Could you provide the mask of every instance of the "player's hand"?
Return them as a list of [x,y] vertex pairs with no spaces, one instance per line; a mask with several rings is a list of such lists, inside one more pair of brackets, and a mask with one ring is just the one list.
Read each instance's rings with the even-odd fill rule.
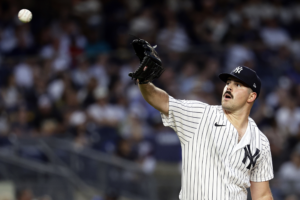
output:
[[135,72],[129,73],[129,76],[136,81],[139,80],[138,84],[145,84],[152,81],[152,80],[160,77],[164,70],[160,58],[159,58],[157,53],[153,47],[146,41],[142,39],[134,39],[132,43],[134,49],[141,62],[140,66]]

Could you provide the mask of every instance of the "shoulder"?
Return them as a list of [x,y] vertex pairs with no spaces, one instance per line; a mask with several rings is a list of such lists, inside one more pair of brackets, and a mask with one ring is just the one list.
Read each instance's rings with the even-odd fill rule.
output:
[[251,127],[250,126],[251,130],[251,131],[254,136],[254,137],[257,141],[257,146],[258,144],[263,151],[268,151],[269,147],[270,149],[270,144],[268,139],[264,133],[259,129],[257,125],[252,118],[249,117],[249,119]]
[[190,100],[180,99],[176,99],[171,96],[169,96],[169,103],[174,105],[178,105],[186,107],[197,108],[203,108],[201,109],[208,107],[206,106],[210,106],[209,105],[203,102],[195,100]]
[[213,114],[211,113],[218,115],[224,115],[224,113],[221,105],[207,105],[206,109],[209,109],[207,113],[208,114]]

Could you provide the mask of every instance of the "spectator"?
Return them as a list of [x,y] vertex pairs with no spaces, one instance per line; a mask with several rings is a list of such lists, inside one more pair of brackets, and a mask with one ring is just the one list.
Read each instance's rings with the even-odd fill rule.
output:
[[163,47],[166,48],[166,51],[184,52],[188,50],[189,46],[189,41],[190,43],[188,36],[183,28],[180,26],[175,18],[174,14],[169,11],[166,17],[167,19],[167,26],[159,32],[157,37],[158,39],[157,43]]
[[297,192],[299,196],[300,184],[299,182],[300,178],[300,144],[298,144],[294,150],[291,156],[291,161],[284,163],[280,169],[279,174],[281,181],[282,191],[283,191],[287,194],[294,193],[292,192]]
[[3,98],[5,106],[8,110],[16,108],[20,100],[20,96],[19,91],[16,84],[15,77],[11,75],[7,78],[7,84],[2,90],[2,95],[1,95]]
[[16,195],[16,199],[19,200],[32,200],[34,197],[32,191],[29,189],[21,189],[17,191]]
[[87,57],[88,58],[95,59],[99,53],[109,53],[111,48],[109,44],[105,41],[101,40],[100,36],[99,38],[100,33],[96,30],[89,30],[88,37],[88,41],[86,46],[85,47],[85,53]]
[[33,127],[30,126],[29,121],[29,114],[26,109],[25,107],[20,107],[18,111],[14,114],[16,115],[15,118],[16,118],[12,123],[12,131],[15,135],[20,136],[31,136],[29,135],[33,134]]
[[132,161],[136,161],[138,159],[138,155],[136,151],[137,150],[134,150],[132,146],[129,141],[129,140],[124,139],[120,139],[117,144],[116,150],[115,154],[119,157],[124,159]]
[[107,67],[109,56],[108,54],[99,54],[97,58],[96,62],[89,70],[89,72],[90,76],[95,78],[96,79],[97,79],[99,85],[101,86],[108,87],[109,81],[110,83],[109,77],[107,73]]
[[94,94],[96,101],[97,102],[88,107],[87,111],[89,116],[93,122],[100,126],[104,126],[115,127],[118,125],[119,118],[115,115],[114,111],[114,107],[108,102],[108,93],[107,88],[103,87],[99,87],[94,90]]
[[281,108],[276,112],[276,119],[279,126],[282,132],[286,133],[290,133],[291,135],[295,135],[298,133],[300,122],[300,108],[298,108],[295,100],[291,97],[290,98],[286,98],[283,100],[283,104]]
[[283,45],[287,45],[291,41],[288,32],[286,31],[282,28],[278,26],[278,22],[274,19],[270,19],[265,22],[265,28],[264,26],[260,33],[262,39],[265,44],[271,48],[277,48]]
[[26,60],[26,62],[18,64],[15,68],[14,75],[16,82],[17,85],[22,88],[31,88],[33,85],[33,72],[32,67],[30,64],[29,60]]
[[148,33],[154,31],[155,27],[155,23],[153,20],[152,12],[151,9],[144,9],[141,14],[141,15],[137,17],[132,19],[130,23],[130,30],[132,33],[133,34],[138,35]]
[[63,130],[62,124],[62,117],[58,110],[53,106],[51,101],[48,96],[44,95],[39,98],[38,103],[38,109],[35,116],[34,115],[33,125],[36,131],[39,132],[44,131],[45,136],[46,135],[51,135],[61,133],[59,132]]
[[81,88],[87,85],[88,82],[90,78],[89,67],[89,62],[87,60],[81,59],[77,59],[79,60],[78,67],[77,69],[73,70],[72,77],[73,82],[74,82],[77,87]]

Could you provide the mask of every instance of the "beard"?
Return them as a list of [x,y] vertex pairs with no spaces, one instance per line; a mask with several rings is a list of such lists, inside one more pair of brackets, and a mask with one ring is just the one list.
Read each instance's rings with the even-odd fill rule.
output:
[[234,107],[231,103],[222,101],[222,105],[221,103],[223,109],[230,112],[234,111]]

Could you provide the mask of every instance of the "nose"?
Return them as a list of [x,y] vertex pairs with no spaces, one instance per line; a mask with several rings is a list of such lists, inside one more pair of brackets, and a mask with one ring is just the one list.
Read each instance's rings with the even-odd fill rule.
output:
[[231,91],[232,89],[231,84],[230,82],[227,86],[226,92],[227,91]]

